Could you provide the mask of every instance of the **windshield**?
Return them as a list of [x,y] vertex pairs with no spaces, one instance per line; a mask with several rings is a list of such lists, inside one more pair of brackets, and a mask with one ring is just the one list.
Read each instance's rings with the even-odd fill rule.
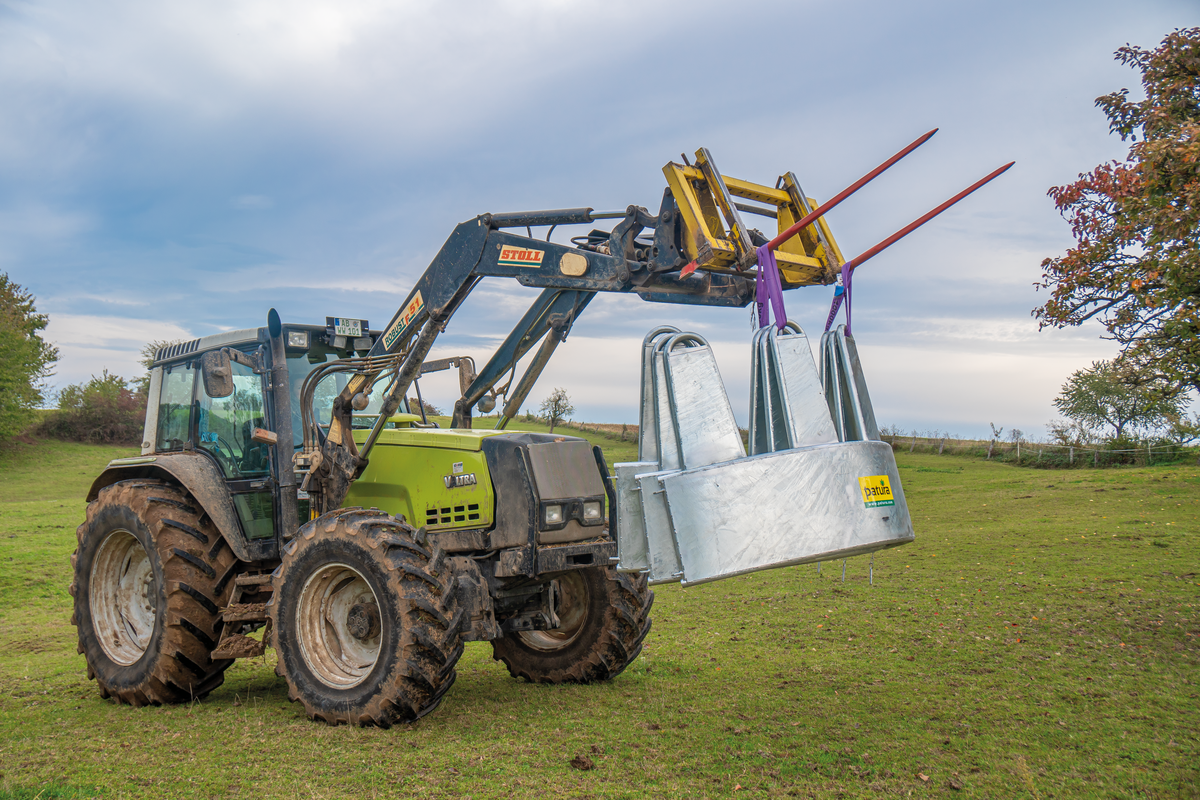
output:
[[[303,441],[303,432],[301,418],[300,391],[305,379],[311,371],[322,364],[341,358],[344,354],[321,343],[316,343],[307,352],[288,355],[288,371],[292,404],[292,423],[294,447],[301,448]],[[330,423],[332,403],[350,379],[352,373],[334,373],[323,378],[314,393],[313,408],[315,419],[319,425],[326,426]],[[369,405],[361,412],[355,412],[355,416],[377,415],[382,404],[382,397],[388,383],[386,378],[377,382],[372,388]],[[361,423],[368,426],[375,420],[370,420]]]

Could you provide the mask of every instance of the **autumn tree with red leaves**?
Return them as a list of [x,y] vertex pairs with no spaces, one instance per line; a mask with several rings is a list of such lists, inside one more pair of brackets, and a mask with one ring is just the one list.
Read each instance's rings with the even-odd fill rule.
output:
[[1043,260],[1043,278],[1036,286],[1052,291],[1046,303],[1032,312],[1042,327],[1076,326],[1093,317],[1104,323],[1110,337],[1122,345],[1122,358],[1145,375],[1154,375],[1180,390],[1200,389],[1200,70],[1200,27],[1172,31],[1153,51],[1128,45],[1116,51],[1117,61],[1140,70],[1145,99],[1131,102],[1126,88],[1095,100],[1108,118],[1111,132],[1132,143],[1126,161],[1100,165],[1074,182],[1047,192],[1070,225],[1077,244],[1064,255]]

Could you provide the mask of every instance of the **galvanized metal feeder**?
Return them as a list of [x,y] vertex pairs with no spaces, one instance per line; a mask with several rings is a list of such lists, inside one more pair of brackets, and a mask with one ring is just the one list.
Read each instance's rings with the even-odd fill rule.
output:
[[639,462],[616,464],[619,570],[648,571],[651,583],[681,581],[685,586],[767,569],[865,554],[914,541],[914,534],[891,446],[880,440],[854,343],[841,326],[822,337],[823,371],[819,374],[802,329],[790,321],[783,332],[771,325],[755,334],[752,362],[750,452],[747,456],[710,346],[700,335],[661,328],[651,331],[644,341]]

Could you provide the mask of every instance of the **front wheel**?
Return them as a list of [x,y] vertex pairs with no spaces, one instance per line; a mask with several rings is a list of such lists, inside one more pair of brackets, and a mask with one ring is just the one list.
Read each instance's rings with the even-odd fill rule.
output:
[[503,661],[512,676],[539,683],[589,683],[613,678],[624,670],[641,652],[643,641],[651,626],[649,615],[654,596],[648,585],[646,576],[618,572],[610,567],[594,567],[565,573],[555,580],[556,612],[561,626],[553,630],[515,632],[493,641],[494,659]]
[[343,723],[384,727],[414,720],[433,710],[455,680],[454,666],[464,650],[459,635],[460,618],[451,571],[439,549],[423,547],[414,540],[412,528],[380,511],[354,508],[331,512],[303,526],[285,550],[282,564],[274,579],[275,591],[269,607],[281,674],[287,682],[290,700],[302,703],[309,718],[335,725]]

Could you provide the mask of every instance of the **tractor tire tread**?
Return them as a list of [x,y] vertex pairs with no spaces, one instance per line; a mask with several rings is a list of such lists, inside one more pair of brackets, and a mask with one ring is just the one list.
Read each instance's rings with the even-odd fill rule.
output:
[[[190,493],[174,483],[141,479],[118,482],[104,488],[88,506],[85,521],[77,529],[77,551],[72,557],[73,579],[69,591],[74,600],[72,622],[77,626],[78,648],[87,661],[89,678],[97,681],[102,696],[116,698],[119,703],[138,706],[180,703],[203,698],[223,682],[224,672],[232,661],[212,661],[211,654],[222,631],[219,608],[228,601],[228,593],[215,588],[214,577],[235,567],[238,560],[228,548],[206,552],[195,545],[222,538]],[[87,547],[95,548],[106,531],[95,529],[99,519],[113,515],[132,514],[149,534],[148,553],[161,564],[161,584],[155,635],[150,644],[158,643],[156,651],[148,651],[132,666],[123,668],[109,660],[95,637],[85,585],[90,576],[80,575],[80,553]]]
[[566,683],[584,684],[608,680],[617,676],[637,658],[651,626],[649,614],[654,600],[646,576],[618,572],[611,567],[595,567],[590,570],[592,579],[605,587],[606,598],[598,598],[600,618],[580,635],[580,639],[562,650],[573,655],[571,659],[549,657],[523,644],[519,634],[508,634],[493,641],[493,658],[503,662],[513,677],[535,683],[559,684]]
[[[279,657],[279,670],[287,683],[289,700],[301,703],[310,719],[332,725],[344,724],[385,728],[414,721],[435,709],[456,678],[454,667],[464,651],[459,629],[463,617],[449,574],[432,575],[427,565],[442,558],[440,549],[425,550],[414,544],[412,527],[376,509],[348,508],[330,512],[300,527],[274,580],[275,591],[267,604]],[[374,691],[362,699],[346,703],[336,691],[315,680],[303,664],[292,620],[300,593],[296,583],[306,580],[301,563],[314,548],[327,548],[323,552],[355,553],[355,557],[369,557],[385,576],[386,590],[398,608],[398,646],[394,653],[381,652],[379,657],[391,659],[391,667],[383,670]]]

